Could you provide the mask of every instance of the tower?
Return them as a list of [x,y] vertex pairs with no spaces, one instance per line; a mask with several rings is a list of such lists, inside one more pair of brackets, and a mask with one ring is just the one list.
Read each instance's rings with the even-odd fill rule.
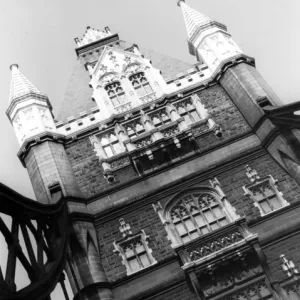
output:
[[79,189],[72,169],[62,144],[62,136],[58,134],[52,113],[52,107],[47,96],[41,93],[19,70],[17,64],[13,64],[10,68],[12,72],[12,76],[9,100],[9,106],[6,113],[14,128],[20,147],[18,155],[23,165],[27,168],[36,197],[43,203],[52,203],[51,186],[59,183],[62,189],[64,196],[74,196],[80,197],[81,193]]
[[56,192],[60,191],[68,206],[69,218],[69,235],[66,268],[75,299],[157,299],[198,299],[202,300],[235,299],[253,299],[300,300],[298,270],[300,239],[298,231],[300,206],[299,139],[298,116],[293,113],[299,109],[300,103],[284,106],[256,69],[254,59],[244,54],[227,31],[226,26],[199,13],[181,0],[177,2],[182,11],[187,30],[189,52],[197,58],[197,63],[192,65],[122,40],[107,27],[102,30],[87,27],[83,37],[75,39],[77,61],[60,111],[54,120],[48,98],[40,93],[20,72],[16,66],[12,66],[12,81],[9,106],[7,113],[15,129],[21,148],[19,156],[29,173],[38,201],[48,203],[57,201]]

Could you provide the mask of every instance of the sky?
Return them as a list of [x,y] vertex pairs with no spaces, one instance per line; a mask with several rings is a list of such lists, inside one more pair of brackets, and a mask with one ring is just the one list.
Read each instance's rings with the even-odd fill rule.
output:
[[[114,33],[118,33],[120,38],[191,63],[197,62],[188,52],[186,31],[180,9],[176,4],[176,0],[68,0],[9,0],[11,1],[0,1],[1,52],[0,59],[0,125],[2,136],[0,151],[0,181],[24,195],[33,198],[34,196],[28,176],[17,157],[19,147],[13,129],[5,113],[8,106],[8,99],[11,76],[9,66],[13,63],[18,63],[21,71],[41,92],[47,94],[54,108],[54,114],[59,111],[76,58],[74,37],[81,38],[87,26],[99,29],[109,26]],[[229,32],[246,54],[255,58],[257,69],[284,102],[288,103],[300,100],[300,88],[298,70],[300,63],[300,36],[298,30],[300,26],[300,0],[294,0],[185,0],[191,7],[226,25]]]

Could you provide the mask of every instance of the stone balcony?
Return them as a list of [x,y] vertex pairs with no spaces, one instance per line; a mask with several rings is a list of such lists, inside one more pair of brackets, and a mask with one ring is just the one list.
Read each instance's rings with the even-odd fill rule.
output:
[[179,255],[182,265],[182,269],[188,272],[191,271],[195,271],[199,274],[212,271],[221,266],[229,260],[236,260],[241,258],[244,254],[253,250],[253,244],[257,242],[257,234],[250,233],[246,224],[245,218],[240,218],[240,219],[213,232],[195,240],[176,248],[176,251]]

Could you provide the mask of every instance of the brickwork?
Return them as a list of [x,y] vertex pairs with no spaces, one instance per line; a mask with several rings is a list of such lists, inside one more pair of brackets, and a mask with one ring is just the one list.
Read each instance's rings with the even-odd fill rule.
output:
[[273,275],[280,281],[284,280],[288,278],[287,273],[283,271],[282,266],[282,262],[280,258],[280,255],[284,254],[288,260],[292,260],[299,271],[300,261],[300,234],[298,233],[294,235],[285,239],[279,241],[265,248],[264,251],[267,257],[267,261],[271,271]]
[[[146,235],[150,236],[148,243],[149,248],[153,250],[152,255],[158,263],[163,261],[168,258],[174,256],[174,252],[169,245],[170,243],[167,238],[167,234],[158,216],[155,212],[151,204],[149,204],[142,208],[123,215],[125,222],[130,224],[133,235],[141,230],[145,230]],[[112,220],[98,227],[97,230],[102,262],[104,268],[110,282],[114,282],[119,279],[126,277],[126,269],[122,262],[122,257],[112,251],[114,250],[113,242],[122,238],[119,228],[120,224],[117,217]]]
[[[116,179],[113,184],[108,184],[106,180],[103,176],[103,169],[88,137],[74,142],[66,146],[66,151],[68,155],[78,182],[81,189],[84,193],[86,197],[94,196],[98,193],[112,187],[137,177],[136,173],[131,166],[121,169],[115,173]],[[201,151],[206,150],[228,139],[245,133],[250,130],[250,129],[246,122],[234,105],[227,94],[221,86],[217,85],[203,91],[199,92],[199,96],[202,102],[208,110],[214,121],[222,127],[223,133],[223,138],[217,138],[214,133],[198,138],[198,143]]]
[[[243,165],[218,176],[218,179],[221,184],[223,190],[228,197],[229,202],[236,208],[238,214],[245,214],[248,220],[252,220],[260,216],[258,208],[253,205],[253,200],[245,196],[244,193],[243,186],[250,183],[250,181],[246,175],[246,171]],[[290,203],[293,203],[300,200],[300,188],[287,172],[276,163],[268,154],[264,156],[251,161],[247,162],[251,167],[257,171],[261,178],[271,174],[275,180],[278,180],[278,190],[283,193],[284,199]]]
[[[153,251],[151,255],[159,262],[174,255],[174,253],[167,238],[167,233],[151,204],[147,205],[133,212],[123,212],[119,214],[112,220],[99,226],[97,230],[103,266],[110,281],[114,282],[122,278],[126,278],[126,268],[122,264],[122,259],[118,254],[113,252],[114,249],[113,242],[121,238],[121,234],[119,231],[119,226],[118,218],[122,217],[125,221],[129,223],[134,233],[144,229],[147,235],[150,235],[149,246]],[[242,187],[250,182],[246,175],[246,171],[244,165],[239,166],[217,176],[223,190],[227,196],[228,200],[241,216],[245,215],[249,221],[257,219],[260,215],[258,208],[254,206],[253,200],[244,196],[244,191]],[[300,200],[300,189],[293,179],[268,155],[265,155],[247,163],[254,169],[256,169],[261,178],[270,174],[278,181],[278,188],[283,194],[283,196],[290,204]],[[196,186],[210,186],[209,181],[199,182]],[[170,198],[170,196],[164,199],[158,199],[164,204]]]
[[[250,130],[249,126],[244,118],[238,110],[235,105],[226,92],[220,85],[215,85],[207,89],[201,91],[197,93],[202,103],[207,110],[213,120],[222,128],[223,134],[223,138],[219,140],[215,137],[215,142],[212,143],[214,144],[220,141],[240,135]],[[202,140],[200,144],[205,144]],[[210,148],[213,144],[209,143]]]
[[192,293],[187,284],[182,284],[161,294],[154,297],[148,298],[146,299],[149,300],[174,300],[194,300],[198,299],[196,295],[197,294]]
[[124,182],[124,179],[131,179],[137,176],[132,167],[130,166],[119,170],[116,174],[116,179],[113,184],[109,184],[105,178],[104,178],[102,165],[101,164],[88,137],[83,139],[78,140],[71,144],[66,146],[66,152],[70,160],[76,177],[79,185],[81,189],[86,197],[90,197],[95,195],[100,192],[117,185],[122,182]]

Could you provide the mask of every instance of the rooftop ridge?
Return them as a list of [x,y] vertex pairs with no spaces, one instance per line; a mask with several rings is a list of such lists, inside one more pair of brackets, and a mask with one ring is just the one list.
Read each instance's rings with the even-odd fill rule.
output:
[[101,31],[97,29],[92,28],[89,26],[87,26],[87,28],[81,39],[78,38],[78,37],[74,39],[78,47],[81,47],[89,44],[107,37],[112,35],[112,34],[108,26],[105,27],[104,30]]

